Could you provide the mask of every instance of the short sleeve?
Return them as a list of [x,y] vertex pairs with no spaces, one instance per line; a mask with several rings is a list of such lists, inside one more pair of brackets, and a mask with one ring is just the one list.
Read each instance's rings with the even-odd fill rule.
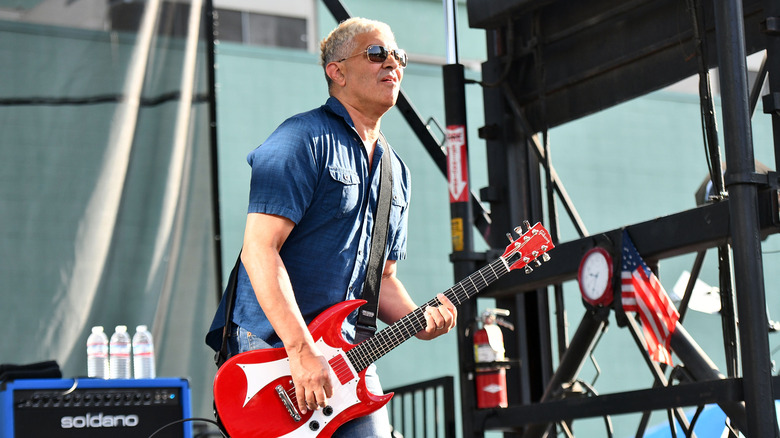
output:
[[299,118],[291,118],[280,125],[263,144],[249,154],[247,160],[252,168],[248,209],[248,213],[262,213],[278,215],[288,218],[297,224],[310,204],[317,184],[318,172],[312,146],[314,140],[309,123]]

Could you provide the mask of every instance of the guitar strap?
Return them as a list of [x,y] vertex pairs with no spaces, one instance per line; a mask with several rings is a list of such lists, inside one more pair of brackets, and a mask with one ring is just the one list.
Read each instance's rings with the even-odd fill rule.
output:
[[384,256],[386,244],[393,185],[391,151],[389,145],[382,134],[382,138],[385,148],[380,163],[380,180],[377,207],[375,212],[368,266],[361,298],[367,301],[358,311],[355,342],[359,343],[370,337],[375,333],[377,328],[376,319],[378,308],[378,302],[382,276],[384,268]]

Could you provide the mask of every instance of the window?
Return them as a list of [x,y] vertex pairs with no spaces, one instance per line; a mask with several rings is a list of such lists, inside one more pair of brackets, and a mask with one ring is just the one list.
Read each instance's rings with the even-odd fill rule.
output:
[[306,50],[308,46],[308,37],[307,20],[303,18],[291,17],[222,9],[216,9],[215,24],[217,39],[222,41],[239,42],[246,44],[290,48]]

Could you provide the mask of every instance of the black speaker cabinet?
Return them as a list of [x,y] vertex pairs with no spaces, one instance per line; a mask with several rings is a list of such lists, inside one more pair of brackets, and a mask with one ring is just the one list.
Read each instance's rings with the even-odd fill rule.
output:
[[[91,437],[132,438],[147,437],[164,426],[191,417],[191,407],[189,382],[185,379],[174,378],[110,380],[82,378],[78,379],[23,379],[7,382],[0,390],[0,438],[32,438],[41,437],[64,438],[87,438]],[[192,429],[189,422],[180,423],[164,428],[154,438],[192,438]]]

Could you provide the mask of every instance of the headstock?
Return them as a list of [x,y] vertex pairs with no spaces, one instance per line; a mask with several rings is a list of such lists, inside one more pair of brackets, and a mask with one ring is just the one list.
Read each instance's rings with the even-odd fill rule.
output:
[[525,273],[530,273],[534,268],[529,264],[533,262],[537,267],[541,265],[542,261],[548,261],[551,257],[546,253],[555,247],[548,231],[538,222],[531,227],[529,221],[523,221],[527,231],[523,232],[521,227],[517,227],[513,230],[520,236],[513,240],[511,233],[506,233],[510,243],[507,247],[502,257],[507,264],[510,270],[518,269],[525,266]]

